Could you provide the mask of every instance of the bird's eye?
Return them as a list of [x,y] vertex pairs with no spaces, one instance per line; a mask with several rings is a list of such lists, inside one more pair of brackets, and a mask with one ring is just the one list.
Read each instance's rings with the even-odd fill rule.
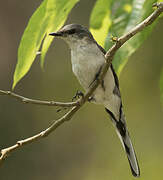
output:
[[74,29],[70,29],[72,30],[68,30],[67,33],[69,34],[73,34],[77,31]]

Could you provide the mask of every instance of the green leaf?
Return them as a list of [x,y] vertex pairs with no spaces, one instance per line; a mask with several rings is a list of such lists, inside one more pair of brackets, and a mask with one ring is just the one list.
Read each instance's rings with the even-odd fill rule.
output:
[[105,40],[107,36],[108,32],[108,30],[111,24],[110,15],[111,11],[110,10],[111,7],[110,7],[112,0],[97,0],[91,14],[90,21],[90,30],[97,42],[102,46],[104,46]]
[[[34,59],[39,48],[41,42],[44,36],[45,30],[45,26],[42,26],[44,20],[46,9],[47,1],[43,1],[39,8],[37,9],[29,21],[29,22],[25,30],[20,43],[18,51],[18,60],[15,71],[14,75],[13,88],[14,88],[18,81],[27,73],[30,68],[32,63],[33,63]],[[42,21],[39,20],[42,19]]]
[[[79,0],[55,0],[55,2],[54,4],[54,0],[50,0],[50,3],[48,5],[47,16],[50,17],[48,27],[46,33],[47,31],[47,35],[48,34],[53,31],[56,31],[61,28],[66,20],[69,13],[74,6]],[[50,45],[53,39],[51,36],[46,36],[42,47],[41,54],[41,65],[43,68],[44,60],[45,56]]]
[[64,23],[67,18],[68,14],[71,10],[73,7],[79,0],[44,0],[38,8],[31,17],[22,37],[19,47],[18,52],[18,60],[14,74],[14,77],[13,84],[12,88],[14,88],[18,82],[29,70],[32,64],[41,45],[43,38],[44,40],[42,45],[41,60],[41,64],[43,67],[44,58],[49,47],[52,41],[53,37],[48,36],[47,34],[52,31],[57,31]]
[[[120,17],[123,17],[121,21],[118,23],[114,23],[111,29],[110,33],[116,33],[116,37],[117,35],[118,37],[126,33],[147,17],[153,10],[152,9],[152,4],[156,1],[152,0],[133,0],[129,2],[125,2],[132,6],[132,11],[130,12],[125,11],[126,13],[120,12]],[[155,21],[155,23],[151,25],[147,28],[142,31],[135,36],[124,44],[119,50],[116,54],[114,59],[113,64],[115,69],[118,74],[119,75],[126,63],[127,63],[128,59],[140,46],[149,35],[153,28],[156,23]],[[115,15],[113,22],[115,22],[118,17]],[[107,46],[108,42],[106,42],[106,49],[110,48],[108,47]],[[125,3],[123,6],[125,7]]]
[[[101,26],[104,21],[106,16],[108,16],[109,25],[107,31],[108,29],[107,36],[101,33],[101,37],[102,41],[105,39],[105,43],[104,42],[100,42],[99,39],[101,38],[97,34],[92,31],[94,36],[96,40],[102,44],[106,44],[105,45],[105,50],[107,50],[114,44],[111,41],[112,36],[119,37],[125,34],[126,33],[147,17],[152,11],[152,4],[157,1],[153,0],[125,0],[121,1],[117,0],[111,1],[107,0],[107,2],[105,1],[102,6],[106,6],[102,12],[97,10],[101,7],[102,0],[98,0],[93,10],[92,15],[91,21],[90,25],[90,29],[96,29],[102,32],[106,26]],[[149,35],[156,23],[155,21],[155,23],[151,25],[128,41],[119,49],[114,58],[113,63],[115,69],[118,74],[119,75],[126,63],[127,63],[128,59],[140,46]],[[95,16],[99,17],[98,16],[100,13],[103,14],[105,13],[105,17],[104,15],[99,18],[96,19],[98,19],[97,24],[95,24],[95,20],[96,20]],[[106,8],[109,7],[110,11]],[[103,37],[105,36],[106,38]]]

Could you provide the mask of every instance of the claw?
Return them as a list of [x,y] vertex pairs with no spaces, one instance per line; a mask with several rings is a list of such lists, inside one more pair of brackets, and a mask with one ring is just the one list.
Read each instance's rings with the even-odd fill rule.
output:
[[88,99],[88,103],[89,102],[95,101],[94,97],[89,97]]
[[77,90],[76,94],[73,96],[72,101],[74,101],[76,99],[84,96],[84,93],[78,90]]

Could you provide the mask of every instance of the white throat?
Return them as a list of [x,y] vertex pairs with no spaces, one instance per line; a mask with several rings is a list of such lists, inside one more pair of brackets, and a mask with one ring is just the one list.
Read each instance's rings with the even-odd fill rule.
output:
[[74,38],[74,40],[67,41],[71,49],[71,55],[72,69],[74,73],[83,87],[85,88],[83,89],[88,89],[90,85],[95,77],[96,73],[98,72],[100,67],[101,67],[105,60],[104,56],[100,49],[98,48],[97,44],[93,41],[88,40],[84,38],[81,40],[76,40],[76,42]]

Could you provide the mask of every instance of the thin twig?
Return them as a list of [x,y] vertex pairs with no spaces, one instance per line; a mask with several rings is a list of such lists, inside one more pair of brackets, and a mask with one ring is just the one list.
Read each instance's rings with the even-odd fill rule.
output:
[[51,133],[58,127],[66,121],[69,121],[72,117],[84,104],[92,94],[98,86],[104,77],[108,69],[112,62],[114,56],[118,49],[127,41],[136,34],[141,31],[147,26],[151,24],[163,11],[163,2],[161,3],[154,4],[155,8],[156,7],[158,8],[148,17],[142,22],[132,29],[131,31],[117,39],[116,43],[109,49],[105,56],[106,60],[106,61],[103,66],[99,76],[98,77],[96,81],[94,81],[94,82],[84,96],[84,97],[79,100],[78,101],[78,105],[77,105],[70,110],[69,112],[59,119],[55,121],[52,125],[45,130],[36,135],[26,139],[19,141],[14,145],[7,148],[1,150],[1,153],[0,162],[3,162],[10,153],[23,146],[23,145],[31,143],[43,138],[47,136]]
[[0,166],[3,162],[8,156],[11,152],[15,151],[15,150],[20,148],[26,144],[30,144],[30,143],[38,141],[38,140],[46,137],[58,127],[66,121],[70,120],[73,115],[79,108],[79,106],[75,106],[77,107],[73,107],[69,112],[59,119],[53,123],[52,124],[52,125],[45,130],[35,135],[30,137],[23,140],[16,141],[18,142],[14,145],[1,150],[0,164]]
[[51,106],[66,107],[71,107],[76,106],[78,105],[78,101],[74,102],[68,102],[62,103],[64,102],[49,101],[36,100],[28,98],[22,96],[17,94],[10,91],[6,91],[0,90],[0,95],[7,95],[12,97],[16,99],[21,101],[22,102],[26,104],[29,103],[29,104],[44,105]]

